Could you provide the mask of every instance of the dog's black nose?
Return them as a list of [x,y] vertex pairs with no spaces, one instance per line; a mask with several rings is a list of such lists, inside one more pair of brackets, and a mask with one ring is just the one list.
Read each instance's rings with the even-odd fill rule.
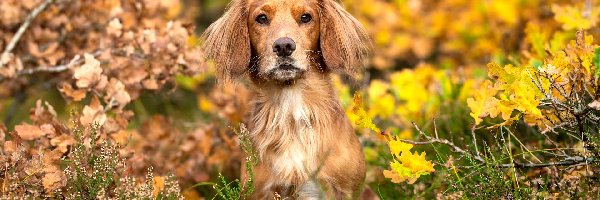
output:
[[284,37],[276,40],[273,45],[273,51],[278,55],[276,56],[283,57],[290,56],[295,50],[296,49],[296,45],[294,41],[290,38],[288,37]]

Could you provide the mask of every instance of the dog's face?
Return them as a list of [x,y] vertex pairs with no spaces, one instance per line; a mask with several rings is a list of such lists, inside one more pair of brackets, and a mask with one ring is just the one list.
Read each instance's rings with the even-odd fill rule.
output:
[[320,24],[318,9],[316,1],[306,0],[285,1],[283,0],[255,0],[249,2],[249,11],[248,20],[250,44],[253,57],[250,70],[257,76],[262,79],[284,82],[301,78],[306,71],[310,70],[311,66],[317,66],[316,60],[317,52],[319,48]]
[[215,61],[217,69],[218,78],[228,80],[248,73],[255,82],[279,82],[292,83],[298,79],[302,79],[306,73],[327,73],[331,71],[340,71],[352,74],[360,67],[369,50],[370,44],[367,32],[358,21],[347,12],[334,0],[232,0],[225,14],[208,28],[203,35],[204,43],[203,48],[207,56]]

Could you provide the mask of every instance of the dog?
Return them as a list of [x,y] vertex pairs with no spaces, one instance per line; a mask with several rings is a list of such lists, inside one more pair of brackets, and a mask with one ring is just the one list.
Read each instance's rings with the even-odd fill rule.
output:
[[252,107],[248,124],[250,139],[260,161],[254,168],[254,191],[251,195],[251,199],[352,199],[358,198],[363,187],[365,176],[365,160],[360,143],[333,88],[330,75],[335,72],[355,75],[361,68],[370,51],[370,40],[364,27],[335,0],[232,0],[222,17],[208,27],[202,37],[204,41],[203,48],[208,58],[214,60],[218,81],[230,81],[243,77],[249,77],[252,91]]

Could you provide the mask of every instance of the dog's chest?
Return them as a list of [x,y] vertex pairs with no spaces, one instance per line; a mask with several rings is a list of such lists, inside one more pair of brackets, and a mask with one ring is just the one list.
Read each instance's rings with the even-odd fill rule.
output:
[[281,184],[287,184],[294,182],[307,180],[317,167],[318,159],[317,153],[319,150],[317,131],[311,122],[311,118],[314,114],[310,107],[305,104],[304,97],[300,92],[293,90],[284,91],[278,96],[273,96],[277,100],[274,104],[270,115],[262,115],[260,112],[255,114],[255,125],[260,126],[256,130],[254,142],[261,157],[261,162],[269,166],[274,179]]

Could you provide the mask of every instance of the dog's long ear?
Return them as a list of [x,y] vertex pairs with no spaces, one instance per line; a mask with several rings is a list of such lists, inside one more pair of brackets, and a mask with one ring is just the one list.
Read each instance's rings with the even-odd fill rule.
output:
[[361,25],[359,21],[346,11],[334,0],[318,0],[319,4],[320,22],[320,44],[325,63],[328,68],[337,71],[341,70],[353,75],[362,67],[364,61],[368,55],[371,49],[370,39],[365,28]]
[[247,19],[248,13],[247,0],[232,0],[223,16],[215,22],[206,30],[202,36],[204,42],[203,47],[207,57],[214,60],[217,70],[217,79],[228,81],[241,75],[248,69],[251,53]]

